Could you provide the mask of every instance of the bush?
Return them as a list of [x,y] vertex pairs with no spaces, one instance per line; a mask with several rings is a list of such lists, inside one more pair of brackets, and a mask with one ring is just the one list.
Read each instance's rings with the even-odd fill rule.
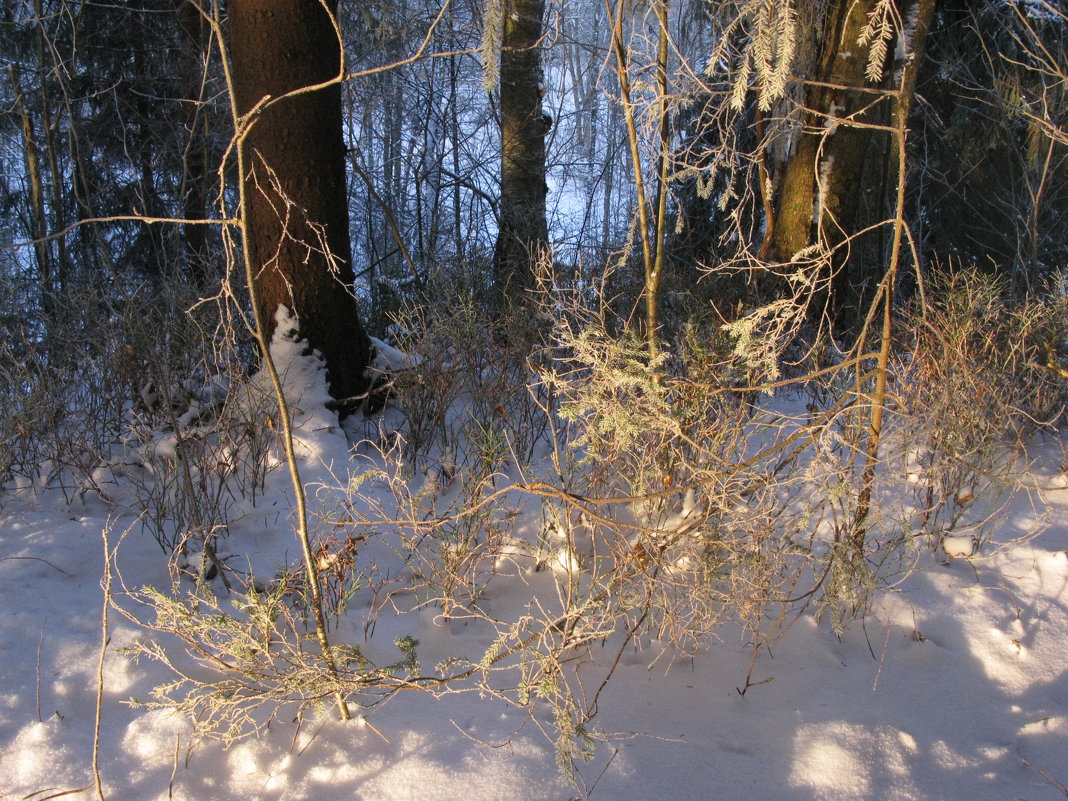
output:
[[[376,703],[402,689],[479,690],[533,709],[533,719],[553,737],[565,773],[592,754],[598,697],[629,650],[648,654],[649,663],[700,654],[727,624],[736,623],[756,652],[775,641],[804,609],[828,616],[836,631],[867,609],[872,594],[915,566],[925,536],[935,543],[952,530],[973,531],[978,541],[1001,512],[1017,466],[1012,448],[1037,429],[1059,420],[1065,396],[1062,375],[1043,361],[1065,337],[1065,322],[1055,302],[1007,303],[996,283],[964,272],[930,282],[926,304],[914,303],[899,319],[877,464],[869,462],[874,359],[861,353],[806,374],[782,378],[782,304],[753,312],[754,326],[684,329],[679,345],[651,359],[646,344],[577,293],[556,292],[549,299],[557,322],[551,343],[523,350],[464,303],[423,307],[398,318],[398,342],[412,354],[411,367],[394,377],[393,428],[357,445],[369,468],[343,486],[322,488],[318,559],[335,572],[321,576],[330,616],[352,613],[355,592],[369,597],[363,630],[370,638],[379,614],[439,607],[438,623],[478,626],[492,643],[481,655],[457,656],[415,676],[415,643],[398,643],[401,658],[382,668],[370,664],[356,647],[312,642],[298,580],[256,584],[226,605],[210,597],[143,592],[155,628],[175,634],[206,670],[194,682],[183,672],[151,702],[192,713],[205,731],[228,740],[255,731],[285,706],[303,710],[339,695]],[[522,581],[535,586],[522,609],[493,613],[491,584]],[[540,529],[534,536],[518,527],[521,509],[540,507]],[[167,651],[153,644],[140,652],[171,665]],[[917,502],[902,510],[901,492],[909,481]]]
[[1012,475],[1020,469],[1016,463],[1033,431],[1052,430],[1064,415],[1068,386],[1056,368],[1056,354],[1068,335],[1068,324],[1061,299],[1011,300],[1003,283],[975,270],[938,272],[928,286],[929,303],[918,299],[906,310],[902,338],[905,347],[894,368],[902,466],[915,485],[919,513],[911,524],[912,531],[940,535],[959,526],[972,513],[969,523],[981,544],[995,518],[999,500],[1012,485]]

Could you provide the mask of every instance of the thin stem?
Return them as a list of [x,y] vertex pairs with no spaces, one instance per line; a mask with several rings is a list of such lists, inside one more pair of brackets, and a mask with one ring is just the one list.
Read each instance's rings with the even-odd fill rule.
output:
[[[894,291],[899,269],[902,244],[906,228],[905,211],[907,125],[912,91],[914,86],[918,69],[918,54],[923,52],[924,41],[934,6],[934,0],[919,0],[915,9],[916,21],[909,62],[903,71],[894,109],[893,134],[898,162],[896,199],[890,260],[884,282],[883,301],[883,322],[879,355],[877,365],[864,467],[853,530],[853,542],[859,546],[863,545],[866,533],[866,519],[869,514],[876,467],[878,460],[887,398],[886,393],[889,359],[892,342]],[[919,272],[919,263],[914,267]]]
[[667,75],[668,47],[668,27],[667,0],[661,0],[655,5],[658,22],[659,32],[656,72],[658,95],[659,133],[659,164],[656,193],[656,246],[655,257],[650,270],[647,265],[645,287],[648,347],[651,360],[655,359],[659,351],[657,335],[659,326],[659,290],[665,261],[667,217],[667,191],[670,153],[670,120],[667,105],[668,80]]
[[646,193],[629,75],[629,62],[623,40],[623,28],[624,0],[618,0],[614,16],[608,0],[605,0],[606,12],[611,25],[612,48],[616,60],[621,99],[635,184],[643,262],[646,278],[653,271],[653,255],[650,237],[649,212],[646,199]]
[[104,667],[107,648],[110,640],[109,631],[109,608],[111,601],[111,587],[112,573],[111,568],[112,554],[109,538],[110,531],[109,526],[104,526],[102,533],[105,559],[101,584],[103,591],[103,598],[101,606],[101,636],[97,669],[97,687],[92,750],[92,768],[95,788],[99,801],[106,801],[102,783],[100,767],[100,751],[101,729],[104,686]]

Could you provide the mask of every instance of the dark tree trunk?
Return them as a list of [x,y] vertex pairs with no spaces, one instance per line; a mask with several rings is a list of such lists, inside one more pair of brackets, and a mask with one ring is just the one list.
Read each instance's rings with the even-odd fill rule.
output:
[[[36,21],[37,57],[42,76],[39,87],[40,102],[45,153],[50,180],[52,221],[52,231],[61,232],[67,227],[64,205],[65,179],[60,169],[59,145],[61,126],[54,113],[61,115],[62,111],[54,111],[48,79],[44,76],[51,65],[50,54],[50,44],[46,31],[42,0],[34,0],[34,14]],[[55,238],[56,255],[52,289],[58,295],[62,294],[66,285],[70,265],[65,236],[60,235]]]
[[545,0],[505,0],[500,73],[500,109],[502,145],[500,226],[495,250],[494,265],[498,292],[505,303],[523,303],[526,291],[533,287],[537,261],[548,240],[545,201],[547,190],[545,179],[545,139],[551,124],[542,111],[542,75],[539,49]]
[[[231,44],[238,111],[246,113],[266,98],[271,98],[251,130],[246,184],[249,198],[249,242],[262,312],[271,331],[278,306],[284,306],[298,317],[302,337],[324,357],[332,396],[340,400],[362,393],[366,386],[364,371],[369,359],[369,342],[360,322],[354,294],[346,197],[345,150],[342,131],[339,43],[332,20],[322,4],[308,0],[231,0],[229,7]],[[330,82],[326,87],[276,100],[287,93]],[[332,14],[336,14],[337,0],[326,0]]]
[[[137,79],[130,84],[120,104],[128,128],[126,149],[131,157],[131,169],[135,166],[140,175],[133,188],[133,212],[149,217],[165,217],[169,215],[158,189],[159,148],[154,129],[157,120],[158,106],[151,93],[157,85],[157,77],[153,61],[146,47],[135,47],[132,52],[132,69]],[[137,230],[133,255],[151,282],[159,282],[168,271],[175,255],[168,245],[167,230],[163,225],[140,225]],[[129,19],[136,32],[150,42],[154,38],[150,17],[153,13],[146,0],[128,0]]]
[[206,24],[194,0],[174,0],[182,34],[180,59],[182,91],[184,96],[183,113],[187,137],[182,163],[181,201],[183,218],[194,222],[182,226],[182,241],[186,275],[196,286],[205,286],[209,275],[208,260],[207,226],[196,222],[206,219],[207,191],[210,171],[208,166],[206,133],[207,108],[202,96],[203,72],[203,57],[206,47]]

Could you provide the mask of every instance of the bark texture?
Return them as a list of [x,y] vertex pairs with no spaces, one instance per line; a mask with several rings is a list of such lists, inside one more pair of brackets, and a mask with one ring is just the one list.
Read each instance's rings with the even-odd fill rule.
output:
[[870,48],[857,42],[878,0],[834,0],[827,9],[819,39],[819,54],[805,94],[803,130],[792,154],[781,169],[775,223],[768,256],[784,263],[808,246],[819,243],[831,252],[830,310],[835,322],[849,327],[861,316],[881,275],[877,242],[851,239],[865,225],[883,217],[886,204],[885,167],[891,139],[887,132],[853,125],[889,124],[890,97],[863,91],[878,87],[865,77]]
[[500,223],[494,258],[495,276],[499,292],[506,303],[523,303],[525,291],[533,287],[538,255],[547,245],[545,161],[545,139],[551,124],[542,114],[542,73],[539,47],[545,0],[505,0],[500,73],[500,109],[502,142]]
[[[249,165],[244,179],[248,190],[250,246],[264,317],[272,331],[277,307],[286,306],[299,320],[301,335],[324,359],[332,395],[339,400],[363,393],[367,384],[363,373],[369,359],[369,342],[360,322],[352,289],[353,279],[346,199],[345,149],[342,130],[340,72],[341,53],[331,14],[336,14],[338,0],[329,0],[324,4],[310,0],[233,0],[228,4],[236,99],[242,115],[270,97],[249,133]],[[310,91],[306,88],[326,83],[330,85]]]

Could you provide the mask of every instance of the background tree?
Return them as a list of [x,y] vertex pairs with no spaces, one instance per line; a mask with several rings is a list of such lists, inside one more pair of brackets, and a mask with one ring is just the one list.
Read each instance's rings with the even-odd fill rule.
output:
[[[1044,135],[1043,120],[1048,113],[1063,115],[1066,107],[1064,84],[1065,44],[1068,32],[1063,10],[1058,17],[1052,6],[987,3],[942,2],[932,28],[927,60],[920,74],[918,92],[926,101],[917,107],[913,125],[922,139],[922,158],[915,159],[911,212],[916,236],[924,251],[956,265],[976,265],[981,271],[1007,278],[1017,292],[1039,292],[1049,271],[1068,262],[1068,239],[1062,234],[1068,225],[1068,146]],[[1034,35],[1043,38],[1044,58],[1030,52]],[[1037,116],[1028,112],[1043,102],[1051,104]]]
[[[209,143],[211,128],[210,105],[205,102],[208,86],[210,50],[208,46],[208,25],[194,0],[174,0],[181,36],[179,40],[178,56],[182,86],[185,140],[182,161],[182,177],[179,192],[182,218],[193,221],[200,221],[206,219],[208,194],[212,173]],[[211,273],[212,258],[209,252],[209,227],[201,224],[187,224],[182,227],[182,240],[186,275],[196,284],[205,285]]]
[[494,270],[498,291],[507,302],[521,302],[521,292],[533,286],[536,264],[549,243],[546,210],[545,139],[553,122],[542,111],[543,86],[540,53],[544,0],[492,0],[487,7],[486,30],[500,28],[500,65],[501,177],[499,230],[494,255]]
[[[916,19],[919,12],[929,15],[932,4],[867,0],[863,2],[831,2],[820,20],[802,32],[807,49],[819,55],[805,74],[805,85],[799,90],[801,126],[796,145],[779,169],[775,216],[768,255],[775,261],[788,262],[813,245],[829,261],[830,317],[841,326],[852,326],[864,317],[885,263],[880,222],[887,218],[893,183],[887,176],[892,144],[887,133],[896,87],[904,64],[891,63],[895,49],[917,63],[924,57],[912,41],[898,47],[898,40],[928,26],[930,19]],[[859,231],[876,226],[872,234],[859,240]]]
[[324,357],[331,393],[339,400],[360,394],[366,386],[364,371],[369,361],[369,343],[361,325],[354,295],[346,197],[345,152],[341,113],[342,46],[336,20],[337,2],[309,3],[302,0],[236,0],[228,5],[236,100],[239,113],[255,115],[248,139],[250,157],[244,180],[249,201],[249,248],[258,280],[259,310],[273,331],[273,316],[282,305],[299,319],[301,335]]
[[[744,0],[722,3],[623,3],[539,4],[477,0],[378,0],[360,4],[342,29],[350,71],[342,91],[355,292],[372,329],[381,335],[398,309],[424,298],[435,275],[465,276],[443,284],[480,294],[512,280],[529,287],[531,242],[553,242],[558,279],[583,283],[606,264],[616,265],[608,289],[623,320],[644,290],[636,210],[667,219],[650,238],[649,265],[662,253],[661,326],[668,343],[688,320],[757,306],[791,289],[773,275],[797,269],[788,260],[813,244],[825,280],[835,272],[834,307],[840,323],[857,316],[886,259],[888,225],[857,233],[888,217],[893,156],[886,131],[897,31],[911,25],[913,2],[878,0],[860,3]],[[6,144],[0,176],[6,236],[16,241],[53,237],[18,253],[19,279],[59,293],[85,283],[107,293],[209,272],[218,231],[206,225],[144,225],[116,219],[57,233],[82,220],[146,213],[196,221],[221,196],[229,205],[233,189],[217,184],[229,131],[215,51],[195,1],[145,0],[117,5],[20,0],[0,8],[0,36],[8,59],[0,83],[0,131]],[[1067,252],[1060,232],[1068,215],[1064,143],[1042,135],[1042,120],[1060,120],[1056,68],[1065,26],[1057,5],[947,2],[939,2],[911,116],[907,220],[924,262],[946,258],[1012,276],[1016,290],[1037,291]],[[622,22],[646,199],[641,205],[611,33],[615,16]],[[516,71],[489,97],[480,84],[478,46],[482,31],[496,31],[495,70]],[[879,83],[863,74],[871,59],[844,57],[846,52],[871,55],[875,41],[849,44],[857,29],[889,27]],[[1023,46],[1037,36],[1048,45],[1053,68]],[[550,37],[539,39],[545,11],[554,14]],[[555,118],[547,138],[542,111]]]

